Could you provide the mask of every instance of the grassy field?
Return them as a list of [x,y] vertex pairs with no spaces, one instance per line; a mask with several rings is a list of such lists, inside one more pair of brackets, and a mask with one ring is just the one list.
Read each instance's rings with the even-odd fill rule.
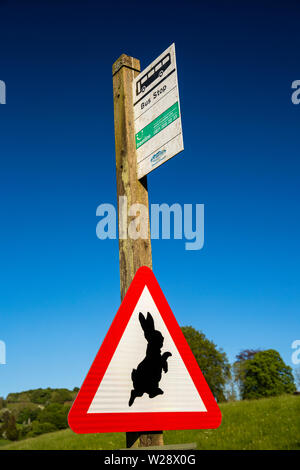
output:
[[[217,430],[165,431],[164,436],[165,444],[172,444],[196,442],[199,450],[217,449],[266,450],[273,450],[278,449],[285,450],[300,449],[300,396],[283,396],[279,397],[249,401],[227,403],[220,406],[223,418],[221,426]],[[63,450],[67,449],[102,450],[120,449],[125,447],[125,433],[77,435],[68,429],[62,431],[46,434],[7,445],[7,441],[0,440],[0,450]]]

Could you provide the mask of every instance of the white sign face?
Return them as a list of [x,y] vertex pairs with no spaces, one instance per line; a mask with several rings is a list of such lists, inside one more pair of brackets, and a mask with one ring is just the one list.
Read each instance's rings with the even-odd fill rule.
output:
[[[206,408],[191,378],[151,295],[147,287],[145,287],[132,315],[97,391],[88,410],[88,413],[112,413],[161,412],[207,412]],[[136,368],[138,364],[145,360],[147,348],[147,342],[139,318],[139,312],[150,312],[154,322],[155,330],[160,332],[164,337],[162,352],[170,352],[171,356],[167,358],[168,372],[162,374],[159,386],[164,392],[150,399],[147,394],[136,396],[133,403],[128,407],[129,398],[132,387],[132,370]]]
[[176,63],[175,49],[175,45],[173,44],[133,80],[133,98],[135,130],[135,141],[137,157],[137,175],[139,179],[146,175],[153,170],[183,150],[183,144],[181,120]]

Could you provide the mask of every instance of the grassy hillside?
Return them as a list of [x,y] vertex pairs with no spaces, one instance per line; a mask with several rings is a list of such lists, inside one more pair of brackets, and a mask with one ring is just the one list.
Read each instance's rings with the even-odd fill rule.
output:
[[[186,431],[165,431],[164,436],[165,444],[173,444],[193,442],[197,442],[197,449],[248,449],[273,450],[278,449],[287,450],[296,449],[300,450],[300,396],[287,396],[249,401],[227,403],[220,406],[222,411],[223,418],[221,426],[216,430]],[[70,429],[51,433],[5,445],[2,440],[0,450],[47,450],[79,449],[86,450],[101,450],[119,449],[125,447],[125,437],[124,433],[82,435],[75,435]]]

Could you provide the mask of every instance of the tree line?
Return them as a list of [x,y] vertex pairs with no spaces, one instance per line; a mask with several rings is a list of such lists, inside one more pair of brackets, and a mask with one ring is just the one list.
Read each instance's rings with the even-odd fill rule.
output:
[[220,402],[235,400],[239,398],[243,400],[248,399],[255,399],[293,393],[296,391],[296,387],[291,367],[285,364],[279,353],[273,349],[265,350],[255,349],[246,349],[242,351],[237,355],[234,364],[230,365],[226,353],[221,350],[211,341],[207,339],[203,333],[198,331],[190,326],[182,327],[183,333],[212,392],[216,400]]

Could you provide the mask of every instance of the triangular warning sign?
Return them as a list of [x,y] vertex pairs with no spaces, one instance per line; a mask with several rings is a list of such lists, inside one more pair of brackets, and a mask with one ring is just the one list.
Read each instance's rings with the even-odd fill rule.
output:
[[117,313],[70,411],[68,419],[70,427],[78,433],[149,431],[176,429],[201,429],[218,427],[221,422],[221,413],[217,404],[152,271],[146,267],[142,267],[137,272]]

